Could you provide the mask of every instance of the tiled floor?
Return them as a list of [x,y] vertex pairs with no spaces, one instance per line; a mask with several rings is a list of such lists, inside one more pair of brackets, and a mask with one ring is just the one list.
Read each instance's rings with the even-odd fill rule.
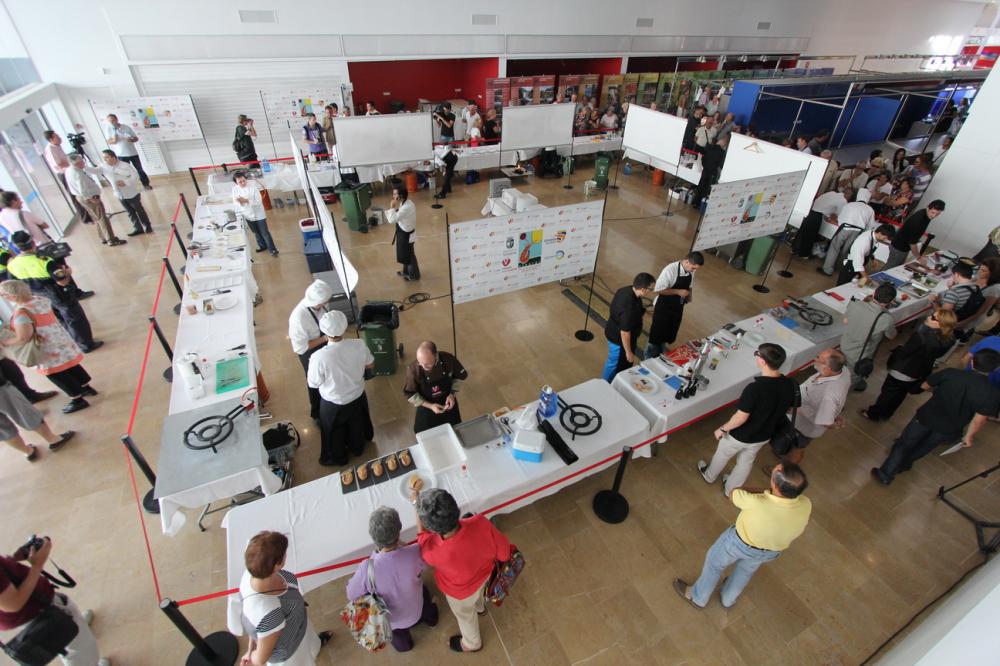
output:
[[[675,576],[696,577],[706,549],[735,516],[735,509],[694,473],[695,462],[715,450],[710,431],[728,416],[722,413],[673,436],[657,457],[631,463],[623,486],[633,511],[618,527],[600,523],[589,508],[593,493],[610,484],[610,473],[599,474],[497,521],[525,553],[529,565],[511,600],[483,621],[485,648],[475,659],[489,664],[681,664],[857,664],[912,615],[978,560],[972,528],[933,497],[938,485],[956,482],[995,462],[996,425],[987,425],[974,449],[943,459],[931,455],[888,489],[871,483],[866,471],[884,457],[892,438],[922,399],[911,398],[892,424],[869,424],[855,414],[875,395],[872,388],[864,396],[851,395],[845,415],[848,427],[812,444],[805,463],[815,512],[809,528],[784,556],[760,570],[734,609],[726,611],[715,601],[701,614],[677,599],[669,585]],[[190,647],[157,609],[154,586],[122,446],[147,337],[147,323],[167,236],[166,225],[180,191],[195,198],[188,176],[155,178],[156,190],[143,195],[158,231],[111,250],[97,244],[92,228],[75,228],[70,237],[78,282],[99,293],[84,305],[104,346],[85,362],[100,393],[88,410],[64,417],[59,397],[44,406],[54,428],[79,430],[79,439],[66,449],[29,466],[12,450],[0,450],[5,547],[11,551],[33,533],[53,536],[55,560],[80,581],[72,597],[97,611],[94,627],[103,650],[116,664],[181,664]],[[567,387],[599,374],[606,349],[601,338],[582,344],[573,337],[584,316],[553,284],[455,307],[459,356],[472,373],[461,403],[465,417],[532,399],[541,383]],[[419,290],[437,298],[403,311],[397,338],[411,351],[428,336],[450,349],[452,336],[444,221],[477,219],[488,189],[485,181],[473,186],[459,185],[443,210],[431,210],[429,192],[416,193],[421,282],[408,284],[396,277],[390,227],[376,227],[366,236],[340,228],[345,250],[360,272],[359,300],[402,299]],[[256,311],[256,336],[276,418],[294,420],[305,436],[294,466],[300,484],[328,472],[317,465],[317,435],[310,423],[301,367],[286,342],[287,315],[309,280],[296,224],[305,208],[271,211],[271,228],[282,252],[279,258],[257,255],[256,275],[266,300]],[[607,297],[641,269],[654,273],[688,249],[698,218],[682,205],[668,220],[663,189],[652,186],[648,172],[638,167],[609,194],[597,279],[598,293]],[[697,280],[695,303],[687,310],[681,336],[696,337],[773,304],[785,294],[809,294],[827,284],[808,266],[796,260],[793,281],[770,276],[771,295],[749,289],[758,279],[711,258]],[[191,524],[176,538],[162,536],[157,519],[144,515],[162,596],[181,599],[226,588],[224,536],[217,513],[202,534]],[[322,665],[392,659],[402,663],[457,662],[444,643],[457,627],[445,608],[437,629],[416,629],[417,648],[409,655],[369,656],[354,645],[336,615],[345,601],[343,579],[308,595],[315,626],[334,629],[336,637],[320,658]],[[412,441],[412,409],[403,399],[399,374],[369,383],[378,449],[388,452]],[[134,431],[135,440],[155,465],[168,390],[159,375],[168,362],[154,341]],[[526,188],[548,206],[582,201],[587,164],[573,178],[576,189],[563,190],[561,181],[532,180]],[[974,509],[996,519],[1000,488],[997,476],[971,484],[960,494]],[[183,607],[187,617],[205,634],[225,627],[224,601],[216,600]],[[157,315],[169,339],[173,339],[175,295],[167,282]],[[48,389],[46,380],[27,372],[34,387]],[[124,215],[113,218],[124,232]],[[764,483],[756,470],[750,483]]]

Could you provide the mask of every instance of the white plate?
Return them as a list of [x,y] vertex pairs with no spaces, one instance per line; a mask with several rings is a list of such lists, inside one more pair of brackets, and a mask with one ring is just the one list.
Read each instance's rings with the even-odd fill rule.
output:
[[659,384],[644,376],[630,378],[630,380],[633,387],[637,392],[648,395],[656,393],[659,388]]
[[234,307],[238,302],[238,298],[230,294],[224,294],[214,299],[214,303],[216,310],[225,310]]
[[408,486],[409,480],[412,476],[417,475],[423,480],[424,484],[423,489],[427,489],[436,487],[436,478],[431,474],[421,470],[416,470],[398,478],[397,489],[401,497],[406,501],[410,501],[410,490]]

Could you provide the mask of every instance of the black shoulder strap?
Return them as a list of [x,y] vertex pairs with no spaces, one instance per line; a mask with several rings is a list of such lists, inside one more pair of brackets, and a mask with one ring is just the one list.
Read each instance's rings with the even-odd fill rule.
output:
[[859,360],[865,358],[864,354],[873,334],[875,327],[881,316],[890,314],[884,310],[879,312],[873,321],[865,340],[860,354],[859,355]]

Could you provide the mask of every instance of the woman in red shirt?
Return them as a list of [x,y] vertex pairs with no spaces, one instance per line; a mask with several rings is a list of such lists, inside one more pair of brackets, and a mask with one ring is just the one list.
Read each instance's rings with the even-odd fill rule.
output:
[[420,493],[416,500],[418,534],[417,538],[423,560],[434,569],[435,580],[440,591],[445,594],[448,603],[458,622],[461,634],[449,638],[449,646],[455,652],[476,652],[482,647],[478,616],[485,614],[484,590],[497,561],[506,561],[510,558],[511,544],[482,514],[460,519],[460,511],[456,501],[446,490],[432,489]]

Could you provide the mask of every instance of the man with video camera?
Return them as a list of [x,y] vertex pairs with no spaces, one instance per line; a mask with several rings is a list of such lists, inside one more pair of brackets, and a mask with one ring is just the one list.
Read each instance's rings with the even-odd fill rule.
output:
[[[96,639],[89,626],[94,614],[90,611],[82,611],[64,594],[56,592],[48,574],[42,572],[52,550],[52,541],[47,537],[34,537],[11,556],[0,555],[0,630],[5,631],[24,627],[16,636],[3,644],[3,651],[18,663],[45,663],[59,655],[64,666],[109,666],[109,660],[100,657]],[[59,582],[71,588],[75,583],[60,569],[59,574],[68,580]]]

